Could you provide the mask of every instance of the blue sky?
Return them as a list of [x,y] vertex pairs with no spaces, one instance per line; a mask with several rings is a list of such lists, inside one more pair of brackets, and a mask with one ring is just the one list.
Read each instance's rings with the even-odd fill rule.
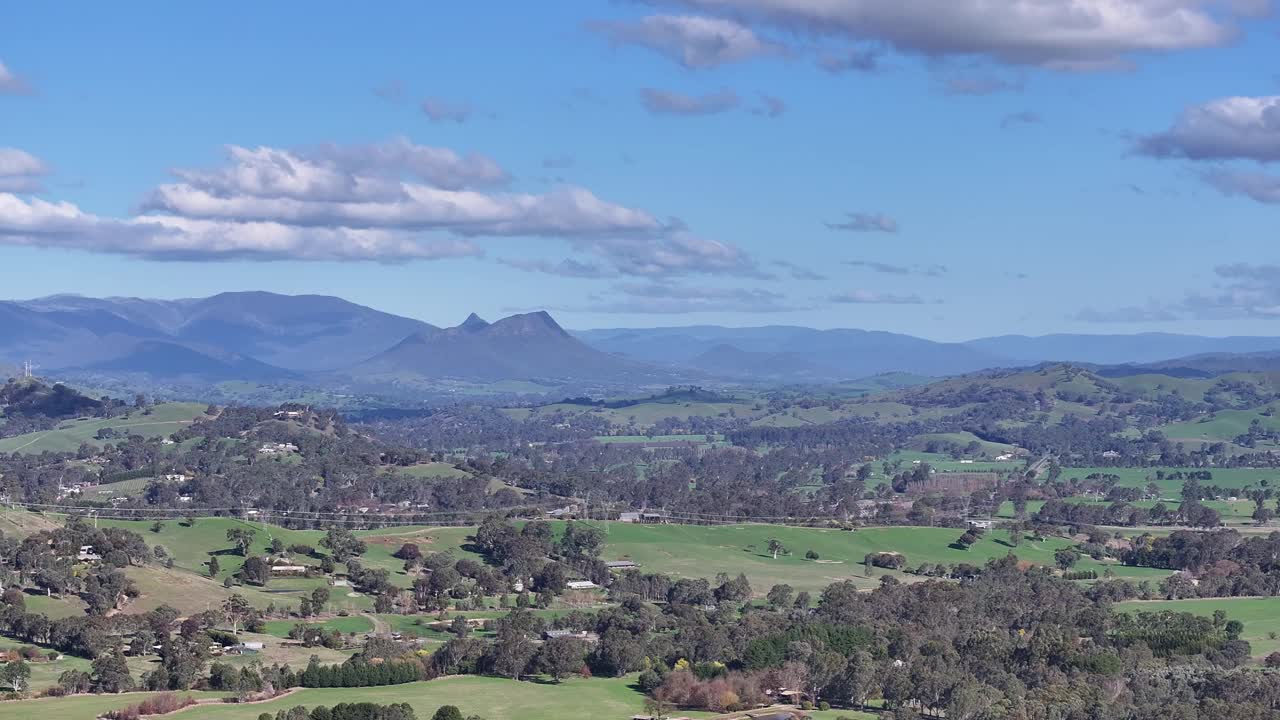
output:
[[1280,262],[1274,250],[1280,210],[1280,26],[1265,0],[920,0],[660,0],[648,3],[564,1],[552,3],[384,3],[374,12],[347,3],[271,4],[25,4],[6,10],[0,33],[0,296],[22,298],[64,292],[173,298],[249,289],[329,294],[441,324],[547,307],[568,327],[791,324],[882,329],[953,340],[1004,333],[1169,331],[1214,334],[1273,334],[1280,311]]

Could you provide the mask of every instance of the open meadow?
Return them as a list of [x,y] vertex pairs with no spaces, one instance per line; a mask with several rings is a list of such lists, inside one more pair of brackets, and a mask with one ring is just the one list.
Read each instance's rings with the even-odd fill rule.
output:
[[107,418],[89,418],[64,421],[53,430],[31,433],[0,439],[0,453],[11,453],[38,454],[46,451],[57,452],[75,452],[84,442],[96,447],[101,447],[101,441],[94,439],[99,430],[109,428],[118,431],[123,436],[133,434],[149,437],[163,437],[171,434],[190,424],[196,419],[204,415],[207,405],[196,403],[166,403],[150,407],[148,412],[134,410],[127,416]]
[[1216,610],[1225,611],[1227,620],[1238,620],[1245,625],[1241,638],[1250,642],[1254,658],[1261,658],[1280,649],[1280,597],[1223,598],[1149,601],[1133,601],[1116,604],[1116,610],[1126,612],[1156,612],[1163,611],[1184,612],[1211,618]]
[[[624,720],[642,712],[644,695],[634,687],[634,677],[615,678],[567,679],[561,683],[539,680],[521,682],[493,677],[459,676],[403,685],[369,688],[303,689],[267,702],[241,705],[212,702],[181,711],[182,720],[256,720],[263,712],[273,716],[279,711],[296,706],[334,705],[345,702],[409,703],[420,720],[429,720],[441,705],[456,705],[467,715],[479,715],[488,720]],[[91,720],[103,712],[138,702],[144,694],[117,696],[85,696],[0,703],[0,717],[9,717],[5,711],[17,713],[10,717],[38,717],[42,720]],[[813,713],[814,720],[835,720],[840,717],[868,720],[876,716],[846,710]],[[680,711],[680,715],[696,718],[710,718],[712,713]],[[217,693],[191,693],[194,697],[217,698]]]

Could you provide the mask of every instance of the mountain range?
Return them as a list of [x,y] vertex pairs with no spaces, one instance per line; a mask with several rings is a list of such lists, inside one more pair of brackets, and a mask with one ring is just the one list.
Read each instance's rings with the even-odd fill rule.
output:
[[851,329],[820,330],[788,326],[733,328],[713,326],[566,331],[545,311],[515,315],[490,323],[473,314],[456,327],[444,328],[327,296],[237,292],[196,299],[158,300],[60,295],[33,300],[0,302],[0,367],[33,360],[42,370],[142,376],[194,382],[245,381],[397,383],[408,381],[453,379],[484,383],[511,380],[644,385],[688,381],[812,382],[861,378],[889,372],[945,377],[995,367],[1018,367],[1060,361],[1110,366],[1112,374],[1164,373],[1219,374],[1236,370],[1280,370],[1280,337],[1209,337],[1173,334],[1001,336],[956,343],[938,342],[897,333]]

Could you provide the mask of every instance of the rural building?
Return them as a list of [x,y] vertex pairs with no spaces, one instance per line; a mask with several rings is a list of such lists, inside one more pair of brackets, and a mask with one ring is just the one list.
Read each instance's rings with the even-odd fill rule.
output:
[[637,523],[641,521],[640,519],[641,513],[637,512],[624,512],[620,513],[619,520],[620,522],[629,523]]
[[94,547],[91,545],[85,545],[80,547],[77,556],[77,560],[84,562],[101,561],[101,556],[94,551]]
[[583,580],[581,581],[571,581],[565,584],[567,588],[574,590],[585,590],[594,589],[598,587],[594,582]]
[[630,560],[618,560],[614,561],[607,561],[604,563],[607,568],[611,570],[617,570],[636,569],[640,567],[640,564]]
[[598,636],[595,632],[566,630],[548,630],[543,633],[543,640],[550,640],[563,637],[568,637],[578,639],[591,644],[596,644],[599,640]]
[[307,566],[291,564],[281,564],[271,566],[271,573],[274,575],[288,576],[301,575],[305,575],[307,571]]

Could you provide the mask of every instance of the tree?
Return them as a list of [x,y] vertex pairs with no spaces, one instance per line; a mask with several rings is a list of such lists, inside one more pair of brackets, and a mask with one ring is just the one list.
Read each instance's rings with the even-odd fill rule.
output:
[[25,693],[31,673],[30,668],[26,662],[20,659],[11,661],[0,667],[0,686],[7,687],[13,692],[19,694]]
[[220,571],[220,564],[216,556],[211,556],[207,563],[208,567],[208,573],[210,578],[216,577]]
[[585,643],[578,638],[562,636],[553,638],[545,642],[539,650],[536,660],[536,666],[543,672],[549,675],[558,683],[564,677],[578,671],[583,666],[586,649]]
[[331,551],[333,558],[337,562],[345,562],[352,557],[362,555],[367,549],[366,544],[360,540],[348,529],[336,527],[330,527],[326,532],[325,537],[321,539],[320,544]]
[[232,623],[232,634],[238,634],[238,624],[248,618],[255,611],[247,599],[238,594],[233,594],[225,600],[222,607],[223,613],[228,622]]
[[771,606],[775,608],[783,608],[790,604],[795,590],[789,584],[776,584],[768,592],[766,599]]
[[417,560],[421,558],[421,551],[419,545],[412,543],[404,543],[392,556],[402,560]]
[[451,705],[440,706],[433,716],[431,720],[466,720],[458,707]]
[[978,535],[974,533],[971,529],[963,533],[958,539],[956,543],[957,545],[966,550],[970,549],[979,539]]
[[247,556],[256,535],[256,531],[252,529],[235,527],[237,528],[228,528],[226,532],[226,539],[234,543],[239,555],[243,556]]
[[268,584],[271,574],[271,568],[269,564],[260,557],[253,556],[246,559],[240,571],[240,574],[244,581],[264,586]]
[[786,546],[777,538],[770,538],[768,542],[768,550],[775,561],[779,555],[787,552]]
[[165,525],[163,521],[157,520],[150,525],[150,530],[154,533],[159,533],[163,530]]
[[91,688],[94,692],[115,693],[125,692],[133,689],[135,685],[124,656],[118,650],[100,656],[92,662]]
[[1066,571],[1073,567],[1080,558],[1080,553],[1074,549],[1068,548],[1061,548],[1055,551],[1054,556],[1055,563],[1059,569]]

